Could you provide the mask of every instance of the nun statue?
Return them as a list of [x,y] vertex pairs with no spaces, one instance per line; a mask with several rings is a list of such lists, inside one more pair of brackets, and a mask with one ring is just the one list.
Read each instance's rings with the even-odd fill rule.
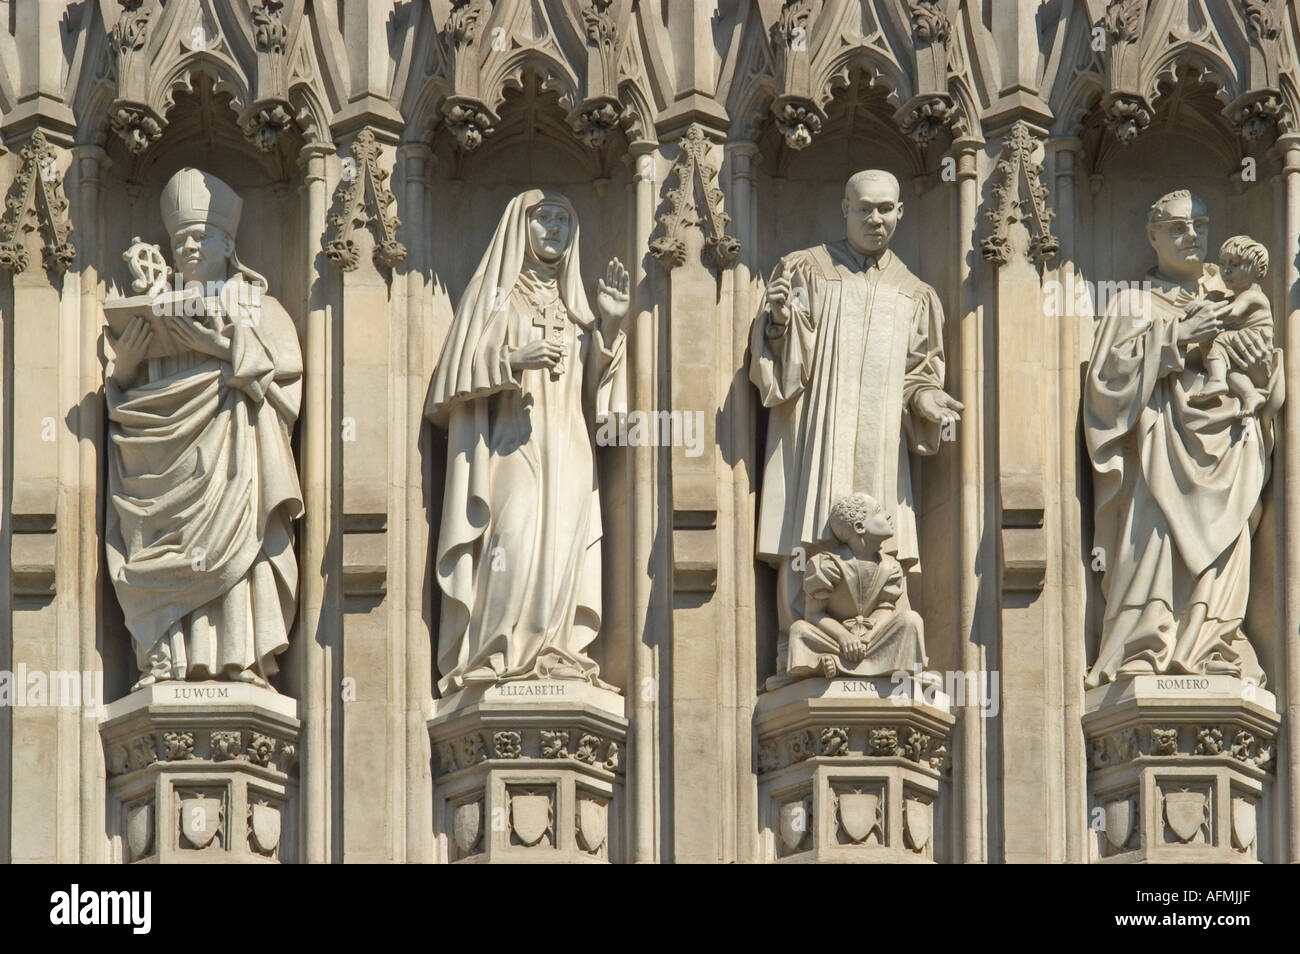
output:
[[511,199],[459,305],[435,371],[427,405],[427,416],[448,432],[448,459],[435,571],[443,596],[437,651],[440,693],[445,696],[466,687],[522,679],[580,679],[600,686],[597,664],[585,653],[601,628],[601,518],[593,434],[597,424],[626,411],[626,335],[623,327],[629,304],[627,271],[613,258],[597,288],[597,319],[582,288],[578,219],[570,201],[558,193],[534,188]]

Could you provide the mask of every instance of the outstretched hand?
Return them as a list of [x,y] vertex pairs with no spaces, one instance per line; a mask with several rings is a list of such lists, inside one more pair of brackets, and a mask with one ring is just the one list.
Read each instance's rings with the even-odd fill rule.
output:
[[964,410],[964,404],[946,393],[936,388],[930,388],[919,392],[913,400],[913,409],[923,419],[933,423],[942,423],[951,420],[955,423],[960,421],[960,412]]

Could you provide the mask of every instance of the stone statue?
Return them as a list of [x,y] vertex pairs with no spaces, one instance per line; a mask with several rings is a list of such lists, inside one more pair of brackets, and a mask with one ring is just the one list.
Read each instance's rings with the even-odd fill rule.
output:
[[242,199],[214,175],[184,167],[164,185],[161,200],[162,217],[171,239],[177,283],[186,294],[162,296],[158,282],[148,292],[154,306],[130,317],[114,340],[105,382],[111,440],[106,542],[108,568],[144,673],[135,688],[170,679],[232,679],[264,686],[277,669],[276,656],[286,649],[296,605],[297,575],[291,522],[302,514],[302,500],[290,439],[301,401],[302,362],[296,327],[284,308],[266,293],[267,279],[238,261],[234,240],[242,209]]
[[462,298],[435,371],[426,413],[449,433],[448,463],[442,520],[437,542],[436,573],[443,597],[437,656],[443,696],[469,685],[524,678],[575,678],[599,684],[597,664],[585,654],[601,625],[601,521],[592,427],[611,414],[626,413],[625,322],[629,304],[627,271],[613,258],[598,286],[599,320],[593,315],[581,283],[578,218],[569,200],[555,192],[533,189],[510,201],[492,240]]
[[879,548],[894,534],[892,521],[879,502],[864,492],[840,498],[831,508],[830,526],[840,545],[812,556],[807,562],[803,583],[805,602],[804,618],[795,620],[789,629],[787,671],[767,681],[769,689],[801,677],[820,674],[829,679],[841,673],[862,676],[887,676],[900,671],[920,673],[926,664],[922,620],[915,611],[898,606],[905,593],[905,576],[899,560]]
[[[1095,543],[1106,563],[1102,586],[1106,604],[1101,645],[1086,684],[1091,687],[1139,673],[1228,674],[1263,685],[1264,674],[1242,628],[1249,591],[1251,536],[1259,518],[1259,497],[1269,475],[1275,416],[1284,398],[1282,352],[1272,346],[1271,317],[1262,314],[1256,281],[1268,262],[1251,243],[1225,243],[1234,296],[1228,301],[1220,269],[1205,263],[1209,222],[1203,201],[1184,190],[1163,195],[1150,209],[1146,233],[1158,259],[1142,287],[1132,287],[1111,300],[1098,330],[1084,392],[1086,438],[1095,470]],[[1258,401],[1240,383],[1218,388],[1222,375],[1246,374]]]
[[[897,179],[886,171],[866,170],[848,179],[842,204],[847,238],[786,255],[774,270],[764,307],[752,330],[750,376],[771,412],[756,549],[759,557],[778,565],[778,606],[782,636],[777,671],[794,666],[794,644],[786,638],[794,621],[806,618],[800,568],[808,553],[836,545],[831,516],[834,501],[861,492],[880,502],[894,529],[881,548],[907,572],[920,572],[908,451],[926,455],[937,452],[941,437],[954,438],[962,404],[944,392],[943,315],[937,293],[913,274],[888,248],[903,210]],[[910,611],[905,585],[896,600],[899,613]]]
[[[1226,329],[1258,328],[1265,348],[1272,350],[1273,342],[1273,319],[1268,299],[1258,283],[1266,276],[1268,268],[1268,254],[1264,247],[1247,236],[1233,236],[1224,242],[1220,250],[1219,268],[1221,277],[1231,295],[1231,309],[1223,319]],[[1248,368],[1233,362],[1226,343],[1216,337],[1205,350],[1206,379],[1199,391],[1192,399],[1192,403],[1200,405],[1211,404],[1230,391],[1240,400],[1242,418],[1253,416],[1263,407],[1266,397],[1251,379]]]

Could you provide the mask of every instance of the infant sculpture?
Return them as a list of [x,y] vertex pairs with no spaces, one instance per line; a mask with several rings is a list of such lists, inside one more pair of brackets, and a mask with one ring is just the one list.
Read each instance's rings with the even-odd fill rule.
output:
[[[297,569],[291,524],[303,511],[290,437],[300,407],[302,363],[296,328],[284,308],[266,293],[267,279],[238,261],[234,242],[243,202],[222,180],[194,168],[182,168],[165,184],[161,198],[162,216],[172,244],[179,294],[165,294],[166,269],[154,248],[155,281],[138,275],[139,298],[106,302],[111,327],[118,327],[104,381],[111,442],[108,455],[107,564],[143,674],[135,689],[163,680],[229,679],[265,686],[278,669],[276,657],[286,649],[296,606]],[[147,248],[137,240],[133,260]]]

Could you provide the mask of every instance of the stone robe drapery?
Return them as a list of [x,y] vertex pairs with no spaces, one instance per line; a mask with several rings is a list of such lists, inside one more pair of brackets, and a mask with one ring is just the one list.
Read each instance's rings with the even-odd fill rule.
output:
[[[438,644],[439,689],[445,696],[471,682],[547,675],[580,676],[595,681],[599,670],[584,651],[599,632],[601,617],[601,521],[592,425],[606,414],[626,412],[623,332],[605,342],[581,287],[577,217],[566,198],[533,189],[512,200],[460,304],[434,376],[427,414],[448,430],[449,448],[443,512],[437,545],[436,572],[443,598]],[[543,200],[569,208],[572,238],[552,277],[528,250],[527,214]],[[549,369],[511,371],[506,355],[545,333],[536,325],[547,305],[563,317],[564,371],[556,378]]]
[[302,364],[296,329],[288,314],[273,298],[241,293],[242,274],[223,286],[228,315],[216,320],[230,327],[231,361],[193,352],[148,360],[145,382],[123,390],[110,378],[105,384],[112,442],[108,460],[107,563],[142,670],[150,669],[149,654],[160,638],[168,637],[174,674],[194,678],[216,677],[252,668],[265,677],[277,672],[276,655],[285,650],[296,605],[297,571],[291,524],[303,511],[290,435],[300,407]]
[[802,265],[810,275],[809,300],[784,328],[765,311],[755,323],[751,340],[751,379],[771,412],[757,540],[757,555],[770,561],[790,559],[796,546],[808,551],[835,545],[828,520],[833,501],[857,491],[873,495],[892,517],[895,533],[881,549],[896,555],[905,568],[915,567],[919,560],[908,450],[930,455],[938,450],[939,425],[916,417],[911,410],[913,398],[923,390],[943,388],[942,308],[934,289],[920,280],[889,250],[868,263],[844,240],[790,254],[780,261],[773,279]]
[[[1258,418],[1243,422],[1240,399],[1228,393],[1212,405],[1197,407],[1190,403],[1205,377],[1196,345],[1178,343],[1177,325],[1193,296],[1151,274],[1151,293],[1131,288],[1112,299],[1097,334],[1084,392],[1085,434],[1095,469],[1095,543],[1106,559],[1102,585],[1106,603],[1101,646],[1087,683],[1090,688],[1112,680],[1125,663],[1145,659],[1157,673],[1232,672],[1263,685],[1263,674],[1241,628],[1249,591],[1251,535],[1258,518],[1260,493],[1268,477],[1274,437],[1274,416],[1284,397],[1281,352],[1276,350],[1266,404]],[[1206,266],[1198,292],[1223,289],[1214,266]]]

